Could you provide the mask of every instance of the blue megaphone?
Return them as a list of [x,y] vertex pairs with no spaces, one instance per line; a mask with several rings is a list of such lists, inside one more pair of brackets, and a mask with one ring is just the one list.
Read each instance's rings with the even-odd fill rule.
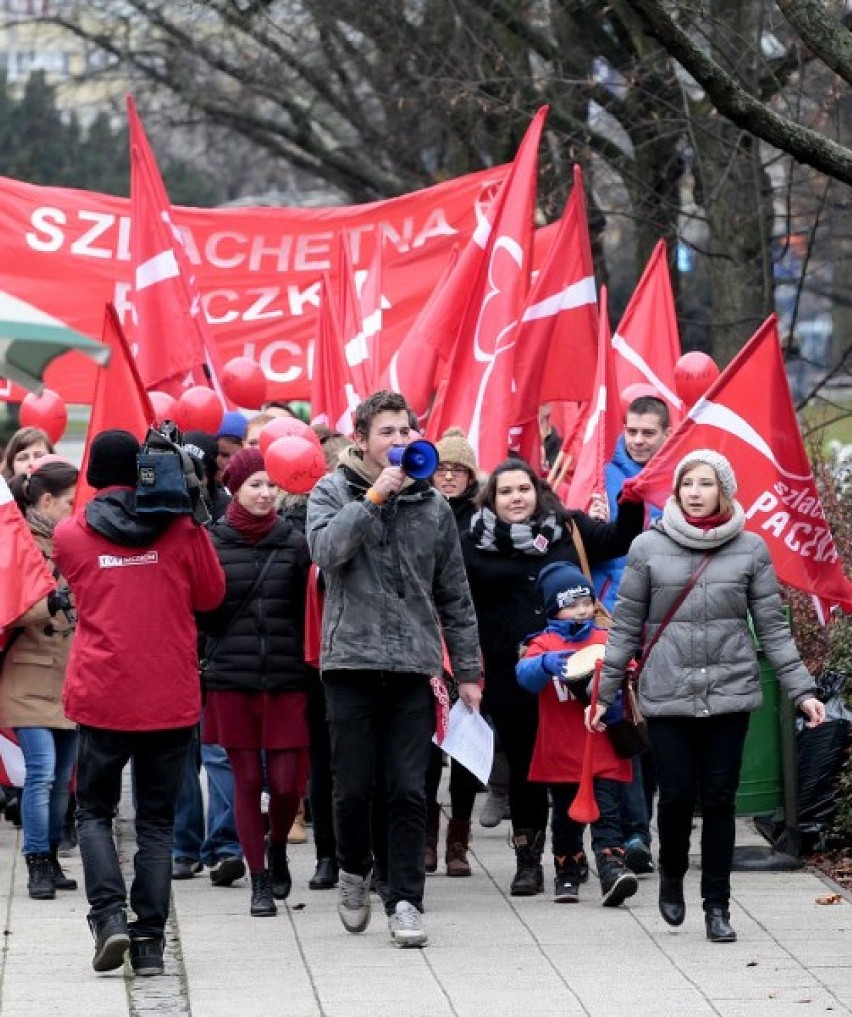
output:
[[388,451],[388,459],[391,465],[401,467],[406,475],[416,480],[429,478],[434,474],[439,462],[438,448],[426,439],[418,439],[407,445],[394,445]]

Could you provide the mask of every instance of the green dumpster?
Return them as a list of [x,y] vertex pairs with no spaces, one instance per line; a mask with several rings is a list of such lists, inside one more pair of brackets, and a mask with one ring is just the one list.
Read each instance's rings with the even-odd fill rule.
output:
[[752,713],[745,745],[739,787],[736,799],[736,814],[746,816],[772,812],[784,805],[782,740],[779,713],[779,691],[776,676],[763,653],[759,651],[760,678],[763,697],[762,707]]

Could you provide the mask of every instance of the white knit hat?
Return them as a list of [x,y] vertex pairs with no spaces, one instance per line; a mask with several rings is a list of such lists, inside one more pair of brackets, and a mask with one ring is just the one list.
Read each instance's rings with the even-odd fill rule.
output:
[[677,465],[674,475],[674,491],[678,490],[684,473],[691,467],[701,464],[711,467],[716,474],[721,492],[729,499],[733,499],[737,491],[737,481],[732,467],[728,459],[718,452],[708,449],[698,449],[688,453]]

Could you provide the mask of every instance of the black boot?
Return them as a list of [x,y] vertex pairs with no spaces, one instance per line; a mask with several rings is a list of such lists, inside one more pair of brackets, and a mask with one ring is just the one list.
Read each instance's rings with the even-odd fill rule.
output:
[[58,890],[71,891],[77,890],[78,886],[77,881],[67,876],[64,872],[58,859],[58,845],[51,845],[50,853],[51,875],[54,888]]
[[517,830],[513,838],[517,862],[517,870],[510,887],[510,894],[514,896],[531,896],[543,892],[544,882],[541,860],[545,836],[544,831]]
[[272,880],[269,870],[264,870],[256,873],[251,873],[251,881],[252,891],[250,909],[250,914],[255,917],[269,917],[277,915],[277,907],[273,899]]
[[338,866],[335,859],[328,857],[318,858],[314,875],[309,881],[309,888],[313,890],[330,889],[334,888],[338,882]]
[[638,881],[634,873],[627,869],[624,859],[624,851],[619,848],[607,848],[596,855],[597,868],[602,890],[602,907],[616,907],[635,894],[638,888]]
[[292,879],[289,868],[286,845],[277,844],[270,839],[268,849],[268,865],[271,878],[271,891],[274,898],[284,900],[289,896],[292,888]]
[[721,906],[708,906],[705,913],[705,922],[707,939],[713,942],[723,943],[736,941],[737,937],[730,923],[730,915],[728,910]]
[[33,899],[46,900],[55,898],[55,889],[51,859],[49,853],[36,853],[26,855],[26,861],[28,872],[28,882],[27,886],[29,895]]
[[680,926],[685,920],[685,904],[683,892],[683,878],[669,877],[661,870],[660,875],[659,900],[659,911],[665,922],[672,926]]
[[438,864],[438,846],[441,810],[439,804],[435,801],[427,802],[426,833],[426,842],[424,854],[425,871],[430,874],[436,872]]

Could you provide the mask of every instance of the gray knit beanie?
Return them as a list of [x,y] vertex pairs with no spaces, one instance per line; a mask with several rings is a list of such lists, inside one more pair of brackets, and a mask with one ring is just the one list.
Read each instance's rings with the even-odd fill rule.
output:
[[716,451],[708,449],[697,449],[688,453],[677,465],[674,475],[674,487],[675,493],[678,491],[683,474],[692,467],[701,464],[711,467],[716,474],[721,492],[729,499],[733,499],[737,491],[737,482],[732,466],[726,457]]

